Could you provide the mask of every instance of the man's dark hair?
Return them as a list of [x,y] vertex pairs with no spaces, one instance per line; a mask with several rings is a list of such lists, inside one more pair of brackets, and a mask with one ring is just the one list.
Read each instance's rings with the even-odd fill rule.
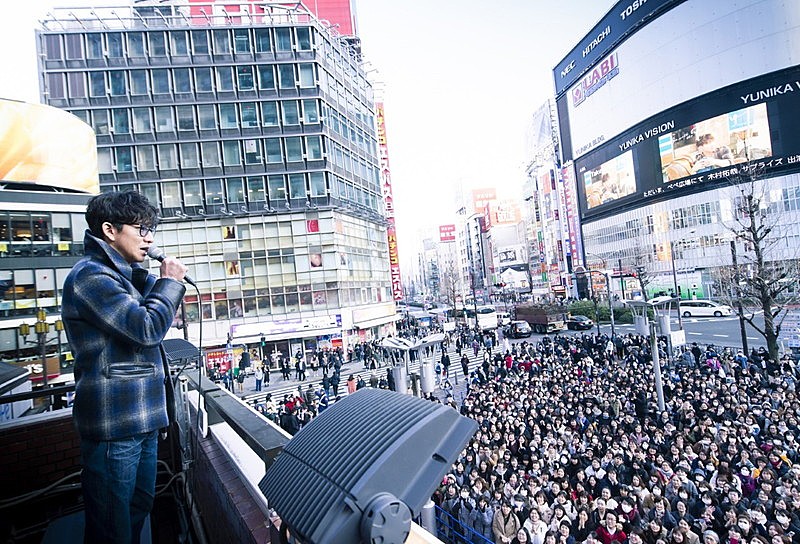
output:
[[85,215],[86,221],[91,233],[102,239],[102,224],[109,221],[118,231],[126,224],[138,224],[150,227],[155,227],[159,221],[158,211],[141,192],[131,191],[103,193],[92,198],[88,203]]

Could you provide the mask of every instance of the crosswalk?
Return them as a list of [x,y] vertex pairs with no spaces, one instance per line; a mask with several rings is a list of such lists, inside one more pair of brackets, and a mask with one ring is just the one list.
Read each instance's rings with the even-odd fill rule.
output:
[[[320,390],[322,377],[320,372],[315,376],[310,376],[304,381],[295,380],[293,371],[291,380],[283,380],[279,373],[273,373],[271,386],[259,392],[247,393],[241,397],[244,402],[253,407],[261,403],[265,402],[267,395],[271,395],[272,401],[281,402],[285,395],[301,395],[311,385],[314,390]],[[361,376],[368,384],[371,373],[377,373],[378,377],[385,377],[387,371],[390,367],[384,365],[375,370],[363,369],[359,363],[347,363],[342,368],[341,374],[342,378],[339,385],[338,392],[340,399],[347,396],[346,378],[352,373],[357,379]],[[463,391],[467,379],[464,375],[460,360],[461,356],[456,353],[453,343],[447,347],[451,362],[449,370],[449,380],[455,392]],[[437,362],[441,357],[441,352],[437,350],[432,356],[423,357],[423,361],[417,360],[409,362],[408,375],[420,373],[421,363],[430,361]],[[482,350],[476,355],[470,347],[461,352],[467,354],[469,360],[468,371],[472,372],[483,363],[483,354]],[[437,390],[440,385],[437,381]]]

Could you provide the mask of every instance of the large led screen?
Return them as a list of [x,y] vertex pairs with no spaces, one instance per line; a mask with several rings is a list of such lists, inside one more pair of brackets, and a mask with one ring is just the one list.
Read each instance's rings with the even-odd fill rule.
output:
[[590,209],[600,205],[608,203],[636,192],[636,185],[632,152],[628,151],[587,171],[582,173],[583,177],[586,205]]
[[659,137],[658,141],[663,179],[665,183],[700,173],[753,160],[772,156],[772,149],[766,103],[760,104],[704,120]]
[[659,112],[733,84],[798,64],[798,36],[800,32],[800,10],[797,3],[784,0],[738,0],[734,2],[710,2],[706,0],[687,0],[644,22],[614,48],[599,56],[592,50],[593,64],[578,78],[569,78],[577,71],[571,70],[564,79],[560,73],[554,73],[555,82],[570,81],[569,87],[556,98],[565,160],[578,158]]
[[585,219],[609,215],[621,209],[632,209],[651,201],[672,198],[730,184],[739,165],[749,160],[762,167],[767,177],[800,171],[800,129],[795,112],[800,111],[800,65],[748,80],[697,98],[665,111],[637,125],[574,162],[581,216]]

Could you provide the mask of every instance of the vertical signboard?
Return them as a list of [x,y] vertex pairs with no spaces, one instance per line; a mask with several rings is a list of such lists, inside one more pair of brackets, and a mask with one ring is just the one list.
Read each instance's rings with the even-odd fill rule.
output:
[[383,102],[376,102],[377,141],[378,139],[380,176],[382,191],[386,208],[387,232],[389,257],[393,297],[395,301],[403,300],[403,294],[396,234],[396,227],[388,150],[384,106]]
[[573,266],[582,265],[581,234],[578,221],[579,215],[579,210],[575,184],[574,167],[572,163],[561,169],[561,175],[565,199],[565,203],[570,250],[569,251],[572,257],[572,262]]

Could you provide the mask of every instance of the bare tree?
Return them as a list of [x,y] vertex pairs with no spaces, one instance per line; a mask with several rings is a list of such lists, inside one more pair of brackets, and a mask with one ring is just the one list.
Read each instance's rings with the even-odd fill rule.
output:
[[[770,202],[768,185],[763,178],[763,166],[754,160],[737,166],[728,177],[733,191],[733,218],[725,227],[733,234],[732,261],[737,261],[739,265],[719,274],[717,279],[726,295],[737,298],[736,302],[748,307],[748,312],[742,312],[744,320],[765,339],[769,355],[774,361],[778,359],[780,329],[787,312],[787,304],[793,302],[791,294],[797,290],[798,264],[796,249],[787,243],[782,220],[786,218],[781,200]],[[763,328],[755,318],[758,309],[763,313]]]
[[645,255],[641,247],[637,242],[633,256],[631,259],[632,263],[631,267],[633,270],[640,287],[644,301],[648,300],[647,288],[653,280],[653,276],[650,272],[647,264],[651,261]]
[[440,286],[440,293],[445,297],[447,304],[452,308],[456,308],[457,295],[460,293],[460,288],[461,278],[453,261],[448,259],[439,270]]

